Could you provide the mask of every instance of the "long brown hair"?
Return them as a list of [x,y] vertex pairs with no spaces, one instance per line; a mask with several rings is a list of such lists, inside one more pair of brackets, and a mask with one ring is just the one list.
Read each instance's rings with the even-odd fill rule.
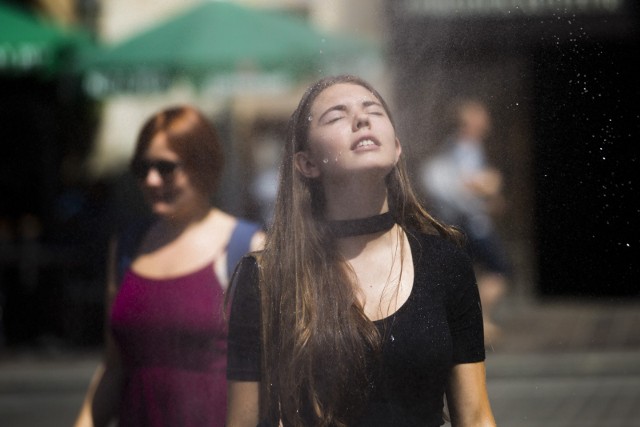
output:
[[[285,426],[347,426],[365,406],[370,384],[366,367],[380,351],[380,336],[373,322],[368,319],[356,297],[354,279],[346,262],[336,249],[336,243],[323,221],[325,200],[322,189],[318,182],[306,178],[297,172],[293,161],[295,153],[307,148],[310,110],[315,99],[325,89],[337,83],[352,83],[368,89],[381,103],[391,118],[387,103],[370,84],[355,76],[342,75],[323,78],[308,88],[288,123],[287,140],[280,171],[280,179],[273,224],[268,233],[265,248],[260,258],[260,274],[262,306],[262,347],[261,414],[276,425],[281,420]],[[459,239],[456,230],[443,225],[429,215],[421,205],[410,185],[403,157],[389,174],[386,180],[390,210],[396,221],[403,229],[446,236],[453,239]]]

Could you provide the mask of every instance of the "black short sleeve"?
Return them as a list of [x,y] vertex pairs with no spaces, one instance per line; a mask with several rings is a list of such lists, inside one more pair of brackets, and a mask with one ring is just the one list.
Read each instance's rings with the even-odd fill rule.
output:
[[482,309],[476,280],[471,261],[464,253],[459,252],[457,256],[452,256],[452,271],[454,278],[452,287],[448,299],[448,314],[453,347],[452,359],[453,363],[471,363],[485,360],[485,354],[483,332]]
[[259,276],[257,262],[253,256],[245,256],[240,262],[232,280],[230,288],[232,294],[228,336],[227,379],[235,381],[260,381],[260,370],[261,351],[260,336],[260,309]]

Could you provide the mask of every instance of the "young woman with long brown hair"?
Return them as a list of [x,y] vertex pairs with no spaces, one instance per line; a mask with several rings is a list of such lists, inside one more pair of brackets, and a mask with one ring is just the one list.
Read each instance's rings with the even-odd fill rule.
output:
[[424,210],[411,189],[389,108],[377,91],[366,82],[354,76],[336,76],[320,80],[307,90],[290,120],[272,227],[268,232],[264,250],[243,258],[234,277],[229,330],[227,375],[229,383],[227,427],[286,426],[434,426],[442,425],[445,393],[453,426],[495,426],[486,390],[481,308],[471,262],[462,247],[463,237],[456,230],[438,222]]

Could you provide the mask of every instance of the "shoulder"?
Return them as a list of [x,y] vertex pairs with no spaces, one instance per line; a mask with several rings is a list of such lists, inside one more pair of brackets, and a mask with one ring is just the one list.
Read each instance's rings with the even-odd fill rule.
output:
[[263,227],[260,223],[242,218],[236,217],[232,237],[235,236],[239,239],[249,242],[248,250],[255,251],[262,249],[266,236]]
[[212,208],[206,219],[206,223],[205,227],[209,235],[215,234],[219,243],[225,246],[231,241],[235,241],[240,247],[241,252],[239,255],[244,254],[248,249],[255,250],[260,248],[264,237],[262,225],[256,222],[232,215],[217,208]]
[[234,294],[238,292],[245,293],[257,293],[259,285],[259,268],[258,259],[260,256],[261,252],[254,252],[243,255],[239,260],[231,278],[231,286],[230,293]]
[[443,236],[436,234],[427,234],[411,230],[407,231],[414,255],[422,256],[433,259],[445,260],[449,263],[466,263],[470,262],[470,258],[469,254],[465,248],[460,246],[451,240]]
[[257,276],[259,268],[259,259],[261,256],[262,252],[261,250],[245,254],[240,260],[238,264],[238,269],[243,270],[244,274],[250,273]]
[[241,233],[245,235],[250,236],[263,233],[263,226],[258,222],[230,214],[221,210],[214,208],[209,216],[209,221],[214,224],[229,231],[231,233]]
[[471,286],[475,286],[476,280],[470,256],[466,250],[447,238],[437,235],[418,233],[409,233],[410,242],[414,259],[414,266],[419,277],[428,277],[435,282],[448,284],[447,289],[451,292]]
[[[240,259],[232,276],[231,279],[227,297],[228,301],[232,302],[231,307],[232,309],[231,314],[236,313],[235,317],[244,318],[247,312],[259,312],[260,288],[259,270],[257,258],[255,254],[247,254]],[[244,314],[236,314],[238,313],[246,313]]]
[[217,208],[212,208],[206,218],[206,223],[209,227],[214,228],[218,230],[223,231],[227,234],[230,234],[234,228],[238,220],[235,216],[232,215]]

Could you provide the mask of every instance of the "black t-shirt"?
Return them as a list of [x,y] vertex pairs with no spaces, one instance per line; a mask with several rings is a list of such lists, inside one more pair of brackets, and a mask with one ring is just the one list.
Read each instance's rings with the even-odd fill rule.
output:
[[[468,254],[440,236],[409,234],[415,272],[414,284],[408,300],[391,316],[374,322],[384,339],[381,364],[371,376],[374,382],[368,405],[358,426],[438,426],[443,424],[442,416],[444,391],[452,366],[456,364],[480,362],[485,359],[481,305],[474,274]],[[227,379],[231,381],[261,381],[258,268],[255,258],[245,256],[239,267],[229,325]]]

